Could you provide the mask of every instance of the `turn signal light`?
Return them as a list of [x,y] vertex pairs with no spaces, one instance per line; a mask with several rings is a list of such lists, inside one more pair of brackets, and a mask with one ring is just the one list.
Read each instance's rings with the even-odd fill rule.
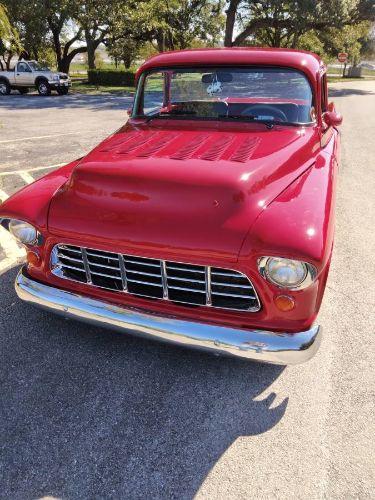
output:
[[32,251],[28,251],[26,255],[27,262],[32,265],[36,266],[40,264],[40,257],[36,252]]
[[277,308],[281,311],[285,312],[290,311],[295,308],[295,302],[293,298],[287,295],[278,295],[274,300],[275,303]]

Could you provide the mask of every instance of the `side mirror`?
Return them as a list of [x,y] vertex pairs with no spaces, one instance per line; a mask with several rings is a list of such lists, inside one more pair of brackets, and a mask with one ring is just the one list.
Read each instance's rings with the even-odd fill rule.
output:
[[324,113],[323,114],[323,119],[326,125],[329,126],[336,127],[340,125],[341,125],[343,118],[341,114],[336,112],[337,111],[328,111]]
[[129,108],[127,108],[126,111],[129,116],[131,116],[133,112],[133,108],[131,107]]

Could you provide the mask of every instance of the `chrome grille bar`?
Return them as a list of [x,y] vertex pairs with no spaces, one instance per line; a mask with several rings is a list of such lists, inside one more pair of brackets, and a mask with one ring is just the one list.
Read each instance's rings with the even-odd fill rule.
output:
[[160,260],[161,273],[162,279],[163,295],[163,299],[167,300],[168,298],[169,293],[168,292],[168,280],[166,268],[166,263],[163,259],[161,262]]
[[181,304],[193,306],[203,306],[240,311],[255,312],[260,309],[260,303],[256,291],[247,276],[237,271],[214,267],[168,261],[158,259],[128,255],[58,243],[53,249],[51,255],[51,267],[52,273],[62,278],[118,292],[122,292],[147,298],[162,299]]
[[122,281],[123,289],[126,293],[128,289],[127,282],[127,277],[125,265],[124,260],[124,258],[122,254],[118,254],[119,263],[120,267]]
[[208,265],[205,269],[205,277],[206,297],[206,305],[208,306],[212,306],[212,299],[211,280],[211,267],[209,266]]
[[206,291],[204,290],[197,290],[189,288],[173,286],[169,285],[168,288],[173,290],[177,290],[186,291],[193,293],[204,293],[205,295]]
[[88,284],[92,284],[91,272],[90,269],[87,257],[87,253],[85,248],[81,248],[82,257],[87,278],[87,282]]
[[135,264],[145,266],[160,267],[160,264],[149,263],[147,262],[134,261],[124,257],[125,262],[131,264]]

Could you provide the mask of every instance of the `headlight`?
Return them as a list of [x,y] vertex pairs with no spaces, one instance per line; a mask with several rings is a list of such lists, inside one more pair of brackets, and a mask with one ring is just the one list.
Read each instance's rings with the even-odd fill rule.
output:
[[53,78],[53,80],[58,81],[60,80],[60,75],[54,75]]
[[28,245],[32,245],[37,243],[38,237],[38,232],[33,226],[26,222],[14,219],[11,219],[9,222],[8,228],[11,234],[18,240],[22,243]]
[[259,271],[263,277],[272,283],[280,287],[288,289],[301,289],[310,285],[316,277],[316,271],[315,267],[308,263],[291,259],[276,257],[262,257],[258,263]]

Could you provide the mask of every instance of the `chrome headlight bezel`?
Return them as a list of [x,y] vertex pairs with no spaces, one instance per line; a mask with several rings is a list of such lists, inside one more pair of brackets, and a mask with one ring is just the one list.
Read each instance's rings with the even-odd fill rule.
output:
[[[316,280],[317,272],[316,267],[307,262],[294,259],[276,256],[264,256],[258,259],[258,270],[262,277],[270,283],[281,289],[293,291],[296,290],[301,290],[311,285]],[[269,266],[272,260],[285,261],[286,266],[290,263],[298,264],[303,271],[303,276],[292,284],[287,284],[279,282],[275,279],[270,272]]]
[[[24,245],[29,246],[33,246],[41,244],[41,235],[35,227],[31,224],[25,221],[18,219],[1,219],[1,225],[7,229],[17,241]],[[21,234],[23,230],[23,235]]]

